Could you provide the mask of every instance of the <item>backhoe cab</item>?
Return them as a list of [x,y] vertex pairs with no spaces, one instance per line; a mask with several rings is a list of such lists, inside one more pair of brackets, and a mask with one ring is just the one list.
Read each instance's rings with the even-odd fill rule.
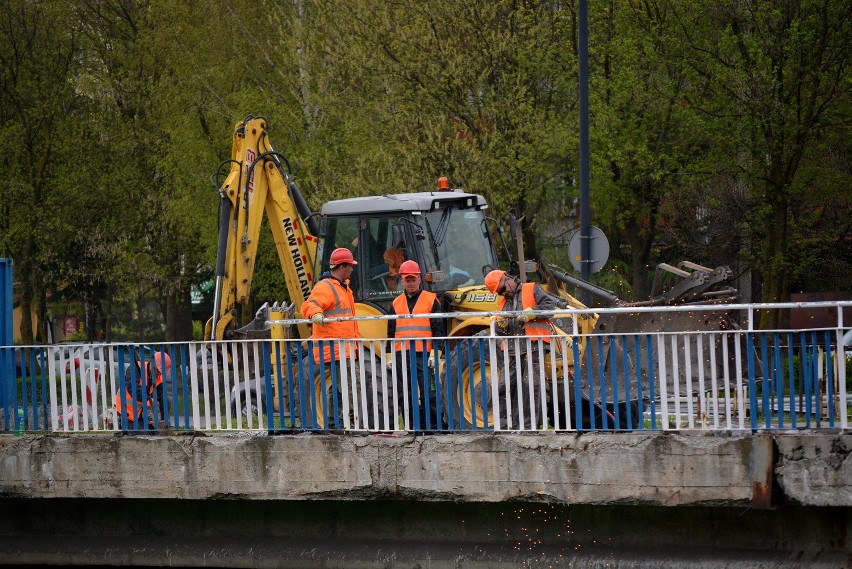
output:
[[[484,274],[498,264],[484,212],[487,206],[482,196],[450,189],[442,177],[438,191],[344,199],[327,203],[322,207],[321,241],[317,259],[319,264],[315,273],[328,266],[328,256],[335,247],[346,247],[353,251],[358,264],[351,280],[359,315],[375,315],[387,312],[393,300],[402,290],[398,269],[403,261],[412,260],[418,263],[423,275],[423,286],[439,295],[446,312],[496,310],[496,298],[484,289]],[[364,338],[386,338],[386,321],[366,321],[360,324]]]

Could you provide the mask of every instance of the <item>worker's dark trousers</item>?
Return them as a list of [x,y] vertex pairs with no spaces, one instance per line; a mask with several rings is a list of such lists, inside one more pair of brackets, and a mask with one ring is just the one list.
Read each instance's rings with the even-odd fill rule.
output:
[[[341,361],[315,363],[309,355],[305,360],[306,364],[301,388],[296,392],[297,417],[304,413],[304,417],[301,423],[303,428],[331,428],[338,429],[343,428],[342,416],[340,411],[342,406],[341,400],[340,369]],[[301,400],[304,405],[303,409],[298,406]]]
[[162,422],[165,426],[169,425],[165,402],[165,382],[155,387],[153,397],[152,408],[155,409],[158,416],[152,418],[153,424],[158,425]]
[[444,424],[439,418],[443,415],[438,407],[436,385],[435,371],[428,368],[427,362],[430,352],[421,352],[407,351],[404,358],[402,352],[396,353],[397,387],[399,398],[403,396],[402,382],[407,380],[407,389],[409,396],[410,424],[413,429],[422,430],[439,430],[445,428]]

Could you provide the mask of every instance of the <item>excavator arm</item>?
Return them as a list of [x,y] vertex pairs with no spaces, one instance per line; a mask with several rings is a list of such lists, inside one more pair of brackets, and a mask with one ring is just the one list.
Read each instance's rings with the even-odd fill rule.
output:
[[[205,326],[205,339],[217,340],[235,338],[238,307],[246,305],[249,301],[263,214],[267,215],[288,291],[297,313],[310,292],[313,280],[313,269],[318,243],[319,227],[296,185],[285,167],[289,168],[286,158],[273,150],[267,135],[268,124],[265,118],[250,116],[235,125],[229,173],[219,190],[221,198],[219,236],[216,270],[216,290],[213,316]],[[299,326],[299,337],[308,337],[310,333],[306,325]]]

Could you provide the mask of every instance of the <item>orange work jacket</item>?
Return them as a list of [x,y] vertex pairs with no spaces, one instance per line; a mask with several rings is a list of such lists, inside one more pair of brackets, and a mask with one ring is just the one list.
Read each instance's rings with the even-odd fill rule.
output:
[[[397,320],[395,338],[432,338],[431,322],[429,318],[406,318]],[[412,312],[409,312],[406,292],[399,295],[392,301],[396,315],[421,314],[429,314],[438,296],[430,291],[422,290]],[[414,343],[416,352],[432,351],[432,341],[419,340]],[[407,349],[410,344],[406,342],[395,342],[395,351],[401,351],[404,343]]]
[[[335,278],[324,278],[315,285],[308,299],[302,304],[301,311],[303,317],[309,319],[315,314],[322,312],[326,318],[350,317],[355,316],[354,308],[355,302],[351,288],[345,287]],[[322,361],[327,362],[340,359],[339,346],[331,340],[342,339],[356,339],[360,337],[356,321],[349,320],[340,322],[328,322],[313,325],[313,340],[330,340],[323,345]],[[313,350],[315,363],[320,363],[320,350],[318,344]],[[345,348],[345,357],[353,358],[351,347],[348,343]]]
[[[129,390],[125,390],[124,396],[125,400],[124,406],[124,412],[122,412],[122,407],[121,394],[117,392],[114,398],[114,406],[119,421],[118,426],[121,427],[121,416],[126,415],[128,423],[128,428],[132,429],[135,425],[142,429],[144,416],[143,405],[147,405],[147,409],[149,421],[153,420],[154,415],[150,400],[145,403],[138,401],[134,401],[134,397]],[[134,411],[134,402],[135,404],[135,414]]]
[[[138,379],[142,384],[146,386],[148,395],[149,397],[153,395],[154,388],[162,385],[163,381],[163,377],[159,370],[153,367],[152,363],[150,361],[146,361],[144,365],[144,370],[139,371],[139,377]],[[137,360],[136,365],[138,371],[139,369],[139,363]],[[151,379],[153,376],[153,382]]]
[[[153,395],[153,391],[155,387],[159,387],[163,382],[163,376],[157,369],[152,366],[151,362],[145,362],[145,369],[142,375],[142,379],[147,387],[148,393],[149,396]],[[154,377],[154,381],[149,381],[152,376]]]
[[[525,329],[525,336],[536,337],[542,336],[541,340],[546,343],[550,343],[550,337],[553,333],[553,327],[547,319],[537,319],[526,322]],[[522,308],[525,309],[536,307],[536,302],[534,292],[535,283],[523,283],[521,289],[521,294]],[[504,308],[506,303],[506,299],[502,297],[498,308],[501,312]]]

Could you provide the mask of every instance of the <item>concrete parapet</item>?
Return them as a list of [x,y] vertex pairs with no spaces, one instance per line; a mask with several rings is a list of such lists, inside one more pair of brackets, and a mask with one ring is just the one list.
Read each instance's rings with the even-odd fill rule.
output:
[[666,433],[512,434],[371,435],[299,434],[131,436],[99,435],[65,436],[0,436],[0,496],[43,498],[107,498],[293,500],[350,500],[389,499],[465,502],[540,502],[564,504],[606,504],[670,506],[691,505],[747,505],[764,508],[787,503],[805,506],[852,506],[850,451],[852,436],[842,433],[793,433],[739,434],[670,432]]

